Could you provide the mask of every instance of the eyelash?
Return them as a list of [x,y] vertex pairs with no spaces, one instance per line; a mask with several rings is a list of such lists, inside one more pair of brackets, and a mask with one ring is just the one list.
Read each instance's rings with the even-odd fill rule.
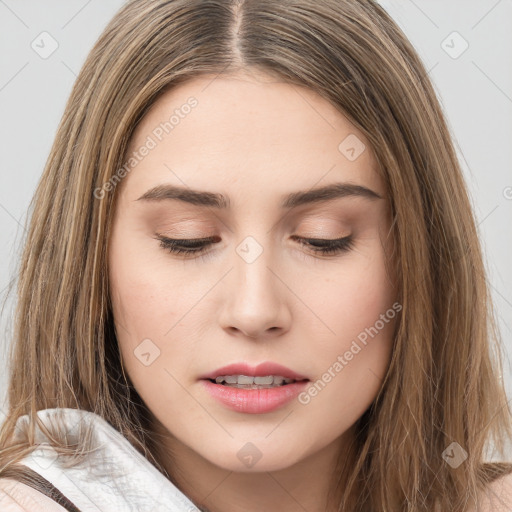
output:
[[[330,240],[326,239],[302,238],[294,235],[292,238],[309,247],[312,252],[324,255],[334,255],[340,253],[347,252],[352,249],[354,243],[352,235],[337,239]],[[206,247],[214,242],[215,237],[209,237],[201,239],[172,239],[162,236],[157,236],[156,239],[160,241],[160,246],[164,249],[174,254],[190,255],[193,254],[202,254],[206,249]]]

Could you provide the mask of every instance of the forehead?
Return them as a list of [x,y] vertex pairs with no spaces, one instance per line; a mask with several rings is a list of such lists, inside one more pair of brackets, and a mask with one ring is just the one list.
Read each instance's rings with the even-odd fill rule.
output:
[[271,189],[277,193],[342,181],[365,185],[383,194],[383,185],[377,171],[377,164],[366,139],[339,110],[312,90],[287,83],[262,74],[252,75],[241,74],[226,76],[201,76],[180,84],[162,94],[139,124],[130,142],[127,158],[145,146],[152,148],[136,163],[126,179],[133,194],[160,183],[171,183],[196,188],[216,190],[243,189],[250,193]]

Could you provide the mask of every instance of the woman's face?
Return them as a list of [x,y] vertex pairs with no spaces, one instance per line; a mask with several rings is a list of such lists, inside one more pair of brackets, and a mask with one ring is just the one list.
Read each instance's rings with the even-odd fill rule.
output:
[[[163,94],[139,125],[130,144],[126,168],[103,190],[119,194],[109,248],[109,274],[114,317],[124,367],[145,404],[170,435],[170,445],[232,472],[280,470],[323,452],[338,450],[353,426],[375,398],[389,363],[395,318],[401,306],[395,302],[394,280],[386,272],[387,234],[390,227],[389,202],[370,147],[360,132],[328,102],[310,90],[275,81],[262,74],[195,78]],[[326,240],[337,240],[330,253],[319,252]],[[196,250],[190,253],[172,253],[171,248]],[[214,382],[223,376],[225,384]]]

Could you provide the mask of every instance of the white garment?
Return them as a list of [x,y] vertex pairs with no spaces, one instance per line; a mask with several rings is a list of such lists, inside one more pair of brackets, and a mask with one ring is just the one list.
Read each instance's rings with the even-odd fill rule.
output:
[[[57,454],[49,445],[47,436],[37,427],[36,434],[37,449],[19,462],[39,474],[50,482],[83,512],[199,512],[198,508],[167,478],[132,446],[129,441],[98,415],[87,411],[60,408],[42,410],[37,413],[46,426],[50,419],[58,417],[60,421],[64,421],[70,439],[77,438],[79,425],[93,424],[93,443],[94,451],[89,454],[83,464],[67,468],[57,458]],[[28,414],[17,419],[16,428],[28,422]],[[10,487],[4,487],[4,497],[14,482],[10,481]],[[27,486],[18,482],[18,492]],[[57,505],[55,511],[63,511],[61,507]],[[0,503],[2,503],[2,492],[0,486]],[[23,508],[12,508],[12,510],[27,510]]]

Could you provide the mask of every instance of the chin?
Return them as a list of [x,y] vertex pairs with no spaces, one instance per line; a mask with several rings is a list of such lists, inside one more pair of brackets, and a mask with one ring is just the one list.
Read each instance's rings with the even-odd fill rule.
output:
[[242,442],[238,441],[234,441],[235,446],[233,450],[218,452],[209,455],[205,454],[203,456],[213,464],[225,470],[240,473],[253,473],[284,470],[296,464],[308,456],[303,452],[304,447],[284,446],[273,446],[273,444],[269,439],[252,442],[248,441]]

